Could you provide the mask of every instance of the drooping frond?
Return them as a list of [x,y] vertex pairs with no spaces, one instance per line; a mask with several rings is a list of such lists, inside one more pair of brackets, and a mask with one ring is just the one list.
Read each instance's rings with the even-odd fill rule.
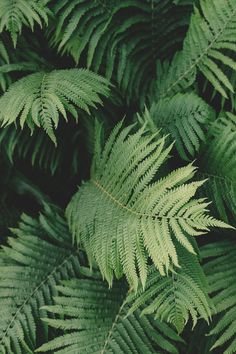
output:
[[[29,131],[25,129],[21,130],[13,125],[0,129],[0,152],[7,157],[11,164],[13,164],[18,160],[27,160],[31,162],[32,166],[37,167],[46,172],[48,172],[54,176],[56,172],[60,173],[67,164],[70,168],[70,175],[73,176],[78,170],[78,166],[79,160],[78,155],[80,151],[78,147],[80,135],[80,130],[75,130],[72,135],[72,131],[67,132],[63,126],[63,140],[57,137],[57,145],[56,147],[49,138],[43,131],[37,130],[31,135]],[[69,136],[69,141],[65,144],[64,139]]]
[[14,45],[16,45],[18,35],[21,34],[22,26],[25,25],[33,30],[35,22],[42,27],[44,23],[47,24],[48,22],[48,16],[50,12],[47,6],[48,0],[0,0],[0,33],[5,30],[9,31],[13,41]]
[[62,335],[41,346],[36,352],[44,352],[52,351],[56,354],[73,353],[86,353],[91,354],[98,353],[103,354],[108,353],[121,354],[119,353],[142,354],[148,354],[161,352],[174,353],[179,353],[176,344],[180,339],[176,333],[166,324],[152,318],[152,316],[146,316],[140,317],[140,310],[135,311],[132,315],[126,317],[130,306],[126,302],[126,290],[123,283],[116,283],[110,290],[97,273],[93,274],[86,268],[81,268],[81,272],[84,278],[67,281],[63,281],[61,285],[56,287],[61,296],[55,297],[55,305],[42,308],[50,313],[58,315],[56,319],[47,318],[45,322],[55,328],[63,330]]
[[195,327],[199,317],[205,319],[208,324],[211,317],[211,309],[212,305],[207,293],[208,286],[197,256],[187,252],[182,247],[178,247],[181,268],[179,268],[174,272],[166,276],[161,276],[154,266],[150,267],[148,274],[146,290],[141,289],[141,285],[138,293],[129,295],[129,301],[134,301],[129,312],[131,313],[142,306],[143,308],[141,315],[150,314],[154,313],[156,318],[170,323],[174,325],[178,332],[182,332],[190,317]]
[[152,105],[150,111],[150,116],[151,120],[158,129],[162,128],[165,134],[170,134],[172,141],[174,140],[179,154],[183,159],[187,160],[194,157],[199,150],[202,142],[205,142],[206,133],[206,129],[214,116],[214,112],[212,108],[194,93],[187,93],[183,94],[179,93],[172,98],[163,99]]
[[113,272],[118,278],[124,273],[132,287],[137,288],[139,275],[144,286],[146,281],[147,273],[147,260],[149,255],[162,276],[173,266],[179,266],[178,257],[175,244],[181,243],[189,252],[194,253],[191,241],[192,236],[196,236],[206,232],[211,226],[228,227],[227,225],[211,217],[207,212],[207,204],[204,199],[193,199],[196,191],[204,182],[188,182],[193,176],[196,169],[191,164],[185,167],[177,169],[162,179],[153,181],[159,168],[167,158],[171,150],[171,146],[165,148],[165,137],[157,140],[155,134],[145,134],[145,126],[135,133],[131,133],[133,125],[121,130],[122,121],[113,130],[103,150],[100,145],[98,135],[95,145],[95,150],[91,176],[91,180],[80,187],[78,192],[74,195],[66,211],[70,229],[78,245],[82,245],[88,255],[90,262],[94,259],[98,264],[102,274],[111,285],[113,278]]
[[9,237],[7,246],[3,246],[0,255],[0,296],[1,300],[0,313],[0,352],[3,354],[26,354],[33,353],[36,346],[40,345],[38,333],[47,340],[48,328],[40,322],[40,316],[45,316],[47,313],[39,308],[46,304],[51,304],[52,298],[57,292],[54,286],[62,279],[67,279],[76,276],[76,270],[79,266],[78,255],[70,246],[70,238],[65,221],[56,211],[48,206],[46,206],[45,213],[40,215],[39,220],[23,215],[18,228],[11,230],[16,237]]
[[12,84],[8,90],[0,99],[0,120],[3,126],[19,121],[21,128],[26,123],[32,131],[36,125],[42,127],[55,144],[56,140],[54,133],[54,129],[58,126],[60,113],[67,120],[67,111],[77,118],[78,113],[76,109],[77,107],[89,113],[89,108],[94,107],[101,102],[100,95],[107,96],[109,91],[108,87],[108,83],[104,78],[84,69],[70,69],[66,70],[56,70],[49,73],[41,72],[29,75]]
[[217,211],[220,217],[227,221],[229,218],[229,212],[236,216],[236,183],[235,179],[236,169],[236,117],[230,113],[225,113],[220,116],[213,125],[211,129],[211,133],[208,139],[208,143],[204,150],[200,163],[200,173],[204,178],[208,178],[208,180],[204,187],[205,187],[204,193],[208,195],[211,200],[215,203],[213,204]]
[[86,61],[87,67],[97,72],[101,72],[109,79],[113,77],[123,92],[130,97],[135,96],[139,98],[139,95],[144,93],[145,89],[149,84],[154,75],[157,58],[164,58],[172,55],[183,39],[189,19],[190,6],[180,7],[174,5],[171,0],[133,0],[129,1],[107,0],[93,1],[75,0],[70,2],[66,1],[57,2],[53,9],[56,18],[55,29],[50,31],[53,45],[57,46],[60,52],[72,55],[76,62]]
[[170,65],[166,67],[159,68],[158,85],[158,93],[159,97],[168,96],[187,88],[192,85],[195,80],[197,72],[201,72],[213,86],[222,96],[227,97],[227,92],[233,92],[234,89],[228,78],[220,67],[219,63],[231,68],[235,71],[236,65],[233,56],[236,50],[236,0],[200,0],[200,9],[196,8],[191,18],[189,29],[183,45],[183,50],[175,55]]
[[206,273],[216,310],[218,314],[217,323],[214,328],[210,331],[210,335],[216,335],[217,339],[212,348],[220,348],[220,353],[227,354],[234,354],[236,351],[236,299],[235,295],[236,291],[236,277],[235,273],[236,261],[236,245],[233,240],[225,241],[210,244],[202,247],[201,254],[206,263],[204,267],[205,273]]

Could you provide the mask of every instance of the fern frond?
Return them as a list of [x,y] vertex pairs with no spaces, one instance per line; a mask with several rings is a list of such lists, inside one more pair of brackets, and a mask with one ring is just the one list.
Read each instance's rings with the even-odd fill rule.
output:
[[126,96],[131,98],[135,96],[139,98],[140,94],[144,93],[145,89],[150,83],[154,75],[157,58],[164,58],[172,55],[183,39],[189,20],[190,8],[174,6],[171,0],[132,0],[126,1],[112,0],[89,1],[75,0],[71,2],[63,1],[56,3],[53,10],[55,14],[56,22],[55,30],[51,31],[52,44],[57,46],[60,52],[69,54],[79,63],[85,61],[88,67],[96,72],[100,72],[109,79],[113,78]]
[[225,241],[210,244],[202,247],[201,254],[206,263],[204,267],[205,273],[206,273],[213,299],[218,316],[217,324],[214,327],[209,334],[217,336],[217,339],[212,348],[221,348],[221,353],[226,354],[232,354],[236,352],[236,299],[235,295],[236,291],[236,278],[235,274],[236,260],[236,246],[233,240]]
[[0,120],[3,126],[19,121],[21,128],[26,124],[33,130],[35,126],[42,127],[56,145],[56,138],[54,134],[54,129],[58,127],[60,113],[67,120],[67,110],[77,119],[77,107],[89,113],[89,108],[94,107],[101,102],[100,95],[107,96],[109,91],[108,86],[108,82],[103,78],[87,70],[81,69],[70,69],[66,70],[56,70],[46,74],[42,72],[29,75],[12,84],[8,90],[0,99]]
[[45,311],[39,308],[45,304],[51,304],[52,298],[56,293],[55,285],[62,279],[67,279],[76,276],[76,270],[79,266],[79,261],[77,253],[70,248],[70,236],[63,218],[53,209],[46,205],[45,213],[40,215],[39,220],[23,215],[20,223],[18,229],[12,229],[13,234],[17,237],[9,237],[7,246],[2,246],[2,250],[0,254],[0,295],[1,299],[0,316],[0,352],[4,354],[17,353],[27,354],[32,353],[35,347],[39,345],[37,333],[41,333],[41,337],[47,338],[48,328],[39,321],[40,316],[46,315]]
[[235,179],[236,171],[236,117],[230,113],[224,113],[226,114],[221,114],[211,128],[211,133],[208,139],[208,143],[203,153],[200,163],[200,175],[208,179],[204,191],[214,203],[214,205],[220,217],[227,221],[231,218],[229,212],[236,216],[236,183]]
[[[0,130],[0,150],[3,155],[5,155],[12,165],[18,160],[26,160],[30,161],[33,167],[38,167],[45,172],[49,172],[52,176],[62,171],[67,162],[70,167],[70,175],[73,176],[78,172],[78,163],[79,159],[78,157],[79,151],[78,147],[79,145],[80,131],[78,130],[67,132],[63,126],[63,140],[57,137],[57,148],[44,132],[37,130],[31,135],[29,131],[25,129],[21,130],[13,125],[0,129]],[[69,134],[70,139],[66,145],[64,144],[64,140]]]
[[17,40],[18,35],[22,33],[22,26],[25,25],[33,30],[35,22],[41,27],[48,22],[48,18],[50,11],[47,6],[48,0],[19,0],[15,1],[9,0],[1,0],[0,5],[0,33],[6,30],[10,32],[14,46],[16,46]]
[[133,314],[127,317],[129,306],[126,302],[126,296],[127,290],[123,283],[115,283],[111,290],[109,289],[97,273],[93,274],[86,268],[80,270],[86,277],[63,282],[57,289],[60,295],[55,298],[55,306],[46,306],[43,309],[57,315],[56,319],[46,318],[45,322],[55,328],[63,330],[63,334],[57,337],[48,343],[41,346],[36,352],[44,352],[52,351],[56,354],[69,353],[86,353],[90,354],[99,353],[103,354],[108,353],[132,353],[149,354],[164,351],[170,353],[179,353],[176,344],[181,340],[178,336],[168,325],[155,320],[150,316],[146,316],[140,317],[140,310],[135,311]]
[[142,306],[143,308],[141,315],[154,313],[156,318],[174,325],[179,334],[183,329],[191,316],[194,327],[199,319],[199,317],[205,319],[208,324],[211,317],[211,309],[212,305],[207,293],[207,283],[197,256],[187,252],[182,247],[178,247],[181,268],[179,268],[171,274],[163,277],[159,273],[154,266],[150,267],[148,274],[146,290],[144,290],[140,287],[139,291],[135,294],[130,293],[128,301],[134,301],[129,312],[131,313]]
[[200,0],[200,9],[196,8],[191,18],[189,29],[183,45],[183,50],[175,55],[173,60],[167,69],[160,68],[159,72],[158,89],[158,93],[159,97],[172,95],[177,92],[183,90],[192,85],[195,80],[197,72],[201,72],[219,93],[224,97],[228,97],[227,92],[234,92],[233,87],[228,78],[223,71],[219,64],[229,67],[235,71],[236,67],[233,56],[236,50],[236,4],[235,0],[222,0],[218,1],[212,0]]
[[8,65],[10,64],[10,60],[8,50],[3,40],[0,40],[0,86],[2,91],[4,92],[11,82],[11,80],[9,76],[4,72],[1,71],[1,68],[6,65]]
[[154,177],[170,153],[172,146],[165,148],[165,137],[157,141],[155,134],[145,134],[145,127],[132,134],[132,125],[121,130],[122,121],[112,132],[103,150],[97,141],[91,173],[91,180],[80,187],[78,192],[73,197],[66,211],[70,229],[75,238],[78,245],[82,245],[88,255],[90,262],[95,259],[98,264],[102,274],[111,285],[113,278],[113,272],[117,278],[124,273],[132,287],[137,288],[139,275],[144,287],[147,276],[147,261],[149,255],[162,276],[173,266],[179,267],[179,262],[175,244],[181,243],[190,253],[195,253],[191,241],[192,236],[196,236],[206,232],[211,226],[228,227],[227,225],[213,218],[207,214],[207,203],[203,200],[193,199],[196,191],[204,182],[188,182],[193,176],[196,169],[191,164],[185,167],[177,169],[162,179],[153,182]]
[[169,134],[173,141],[174,139],[179,155],[185,160],[189,160],[189,158],[193,158],[199,150],[202,142],[205,142],[206,132],[207,127],[214,117],[214,112],[212,108],[194,93],[187,93],[183,94],[179,93],[172,98],[163,99],[152,105],[150,111],[150,118],[158,129],[162,128],[165,134]]

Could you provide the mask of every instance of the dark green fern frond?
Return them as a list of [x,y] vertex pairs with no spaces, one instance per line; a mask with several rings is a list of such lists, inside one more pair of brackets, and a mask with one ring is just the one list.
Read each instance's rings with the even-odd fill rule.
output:
[[4,72],[1,71],[1,68],[5,66],[10,64],[10,60],[8,50],[3,40],[0,40],[0,87],[3,92],[4,92],[11,82],[11,80],[9,76]]
[[163,68],[159,70],[158,89],[158,93],[159,97],[167,96],[171,95],[192,85],[195,80],[197,72],[201,72],[219,93],[224,97],[228,97],[227,92],[234,92],[234,89],[228,78],[224,73],[219,64],[222,64],[235,70],[236,66],[234,59],[234,54],[236,50],[236,0],[222,0],[218,1],[212,0],[200,0],[200,9],[196,8],[192,16],[189,29],[183,46],[183,50],[176,54],[171,64],[167,69]]
[[211,133],[208,139],[208,143],[203,153],[200,163],[200,175],[209,179],[205,185],[205,192],[214,203],[214,205],[220,217],[227,221],[230,216],[229,212],[236,216],[236,183],[235,179],[236,167],[236,117],[230,113],[226,113],[220,115],[220,116],[211,128]]
[[183,94],[179,93],[172,98],[163,99],[151,106],[150,113],[150,117],[155,126],[159,129],[162,128],[165,134],[170,134],[171,139],[175,141],[176,147],[181,158],[188,160],[191,158],[195,157],[200,148],[202,142],[205,142],[206,132],[207,127],[214,117],[214,112],[212,108],[194,93],[187,93]]
[[12,230],[13,234],[17,236],[8,238],[8,246],[3,246],[0,255],[0,295],[1,299],[0,316],[0,352],[4,354],[17,353],[28,354],[33,352],[38,343],[38,333],[47,340],[47,335],[48,331],[47,327],[40,322],[39,318],[46,315],[46,311],[38,309],[45,304],[51,304],[52,298],[57,292],[54,286],[62,279],[67,279],[76,276],[76,270],[79,267],[78,254],[70,248],[70,236],[63,218],[56,212],[48,206],[46,206],[45,214],[40,215],[39,220],[23,215],[18,228]]
[[[80,131],[75,129],[74,133],[70,131],[70,140],[65,144],[63,139],[57,139],[58,142],[56,147],[44,132],[37,130],[32,134],[26,129],[21,130],[13,125],[0,129],[0,150],[9,160],[12,164],[19,160],[27,160],[31,162],[32,166],[37,167],[54,176],[56,172],[60,173],[66,164],[70,166],[70,173],[72,177],[78,170],[78,164],[79,160],[78,155],[80,151],[78,147],[79,145]],[[63,138],[68,137],[68,133],[65,128],[63,132],[64,133]]]
[[13,42],[16,47],[17,37],[22,33],[22,26],[25,25],[33,30],[35,23],[39,24],[42,28],[43,24],[48,24],[48,16],[50,12],[47,6],[48,0],[19,0],[15,1],[9,0],[1,0],[0,5],[0,33],[5,30],[9,31]]
[[56,21],[55,30],[51,31],[52,44],[57,46],[60,52],[70,54],[77,63],[86,63],[87,67],[106,76],[108,79],[113,78],[128,98],[137,97],[144,93],[145,89],[153,78],[156,68],[156,60],[172,56],[182,41],[189,21],[190,7],[180,7],[173,5],[172,0],[131,0],[127,1],[109,0],[93,1],[75,0],[71,2],[61,1],[55,4],[54,10]]
[[182,331],[191,317],[194,327],[199,319],[199,317],[205,319],[208,324],[211,317],[211,309],[212,305],[207,293],[208,288],[204,274],[198,260],[197,256],[185,251],[182,247],[178,247],[178,253],[180,260],[180,267],[176,271],[169,275],[164,277],[156,270],[154,266],[150,267],[148,274],[146,290],[141,289],[135,294],[129,294],[129,300],[134,302],[131,307],[130,313],[131,313],[142,306],[143,308],[141,315],[154,313],[156,318],[174,325],[179,333]]
[[154,181],[155,175],[170,153],[172,146],[165,148],[165,138],[156,139],[156,135],[145,134],[145,127],[132,134],[133,125],[121,130],[122,121],[112,132],[104,148],[101,148],[98,135],[95,145],[95,151],[90,181],[81,186],[70,202],[66,212],[71,231],[75,238],[78,245],[82,245],[88,255],[90,262],[95,259],[98,264],[102,274],[111,285],[113,278],[113,272],[118,279],[122,274],[125,274],[131,286],[137,289],[139,276],[144,287],[147,276],[147,261],[149,255],[161,275],[165,274],[168,270],[179,266],[179,262],[175,244],[181,243],[190,253],[195,253],[191,241],[192,236],[200,235],[208,231],[211,226],[228,227],[227,225],[211,217],[207,212],[207,204],[204,199],[193,199],[197,189],[205,182],[188,182],[193,176],[196,169],[191,164],[185,167],[177,169],[162,179]]
[[115,283],[111,290],[106,286],[98,273],[93,274],[86,268],[80,268],[82,274],[84,278],[67,281],[63,281],[61,286],[57,286],[57,291],[61,294],[55,298],[55,305],[44,307],[43,310],[58,315],[56,319],[46,318],[45,322],[55,328],[63,330],[62,335],[57,337],[48,343],[41,346],[36,352],[44,352],[52,351],[56,354],[69,353],[86,353],[91,354],[98,353],[103,354],[108,353],[121,354],[119,353],[142,354],[148,354],[161,352],[174,353],[178,353],[177,344],[181,340],[175,332],[166,324],[152,318],[152,316],[144,316],[140,317],[140,310],[135,311],[132,315],[126,317],[129,310],[129,306],[126,302],[127,290],[123,283]]
[[21,127],[27,124],[33,132],[34,126],[42,127],[55,144],[56,138],[53,131],[58,127],[60,113],[67,120],[67,111],[77,118],[78,114],[77,107],[89,113],[89,108],[94,107],[101,102],[100,95],[107,96],[109,91],[108,87],[108,83],[104,78],[84,69],[70,69],[66,70],[56,70],[49,73],[42,72],[29,75],[12,84],[8,90],[0,99],[0,120],[3,126],[19,121]]
[[225,241],[210,244],[202,247],[201,254],[206,263],[204,267],[205,273],[206,273],[213,299],[218,315],[218,321],[214,328],[210,331],[210,335],[216,335],[217,339],[212,348],[220,348],[220,353],[227,354],[234,354],[236,351],[236,299],[235,295],[236,291],[236,277],[235,273],[236,261],[236,245],[234,241],[229,241],[225,240]]

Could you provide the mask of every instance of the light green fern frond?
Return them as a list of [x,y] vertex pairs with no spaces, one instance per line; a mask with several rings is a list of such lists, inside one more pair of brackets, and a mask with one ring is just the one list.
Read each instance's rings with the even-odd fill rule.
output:
[[195,79],[197,72],[201,72],[219,93],[224,97],[228,97],[227,92],[233,92],[234,89],[228,78],[220,67],[219,63],[236,70],[236,65],[233,56],[236,50],[236,0],[200,0],[200,9],[196,8],[192,16],[187,34],[182,51],[176,54],[170,66],[166,69],[159,69],[158,92],[160,97],[171,95],[192,85]]
[[26,123],[32,131],[35,126],[42,127],[55,144],[57,139],[54,134],[54,129],[58,127],[60,113],[67,120],[67,111],[77,118],[78,113],[76,109],[77,107],[89,113],[89,108],[94,107],[101,102],[100,95],[107,96],[109,91],[108,87],[108,83],[104,78],[84,69],[70,69],[66,70],[56,70],[49,73],[42,72],[29,75],[12,84],[8,90],[0,99],[0,120],[3,126],[19,121],[21,128]]
[[236,261],[236,246],[234,240],[226,241],[209,244],[201,248],[201,254],[206,263],[204,267],[205,273],[206,273],[215,306],[218,314],[217,323],[209,334],[217,336],[217,339],[212,348],[218,348],[222,354],[234,354],[236,351],[236,299],[235,295],[236,291],[236,277],[235,273]]
[[2,246],[2,250],[0,254],[0,296],[1,300],[0,315],[0,352],[3,354],[25,354],[34,353],[35,347],[39,345],[39,338],[37,334],[40,333],[41,339],[47,340],[48,336],[48,328],[40,322],[39,318],[46,315],[46,311],[38,309],[45,304],[51,304],[52,298],[57,292],[54,286],[62,279],[67,279],[76,276],[76,271],[79,266],[78,254],[70,248],[70,235],[68,232],[66,224],[61,216],[53,209],[46,205],[45,213],[40,215],[39,220],[23,215],[18,228],[11,230],[16,237],[9,237],[7,246]]
[[129,295],[129,301],[134,301],[129,312],[131,313],[142,306],[143,308],[141,315],[150,314],[154,313],[156,318],[174,325],[178,332],[182,332],[189,319],[192,318],[194,327],[200,318],[205,319],[208,324],[211,317],[211,307],[213,307],[207,293],[208,288],[204,274],[198,260],[197,256],[187,252],[182,247],[178,247],[178,252],[181,267],[171,274],[167,276],[161,276],[154,266],[150,267],[148,274],[146,289],[144,291],[141,287],[137,293]]
[[194,93],[187,93],[183,94],[179,93],[172,98],[161,99],[159,102],[152,105],[150,111],[150,117],[155,126],[159,129],[162,128],[165,134],[170,134],[171,139],[175,141],[176,147],[181,157],[186,160],[194,157],[199,150],[202,142],[205,142],[206,132],[207,127],[214,117],[214,112],[212,108]]
[[152,318],[152,316],[146,316],[140,317],[140,310],[135,311],[133,314],[127,317],[129,306],[126,302],[127,290],[123,283],[115,283],[112,289],[108,289],[97,272],[93,274],[86,268],[81,268],[81,272],[84,278],[67,281],[63,281],[61,286],[56,286],[60,296],[55,297],[55,305],[44,307],[50,313],[58,315],[56,319],[46,318],[45,322],[55,328],[63,330],[63,334],[57,337],[48,343],[41,346],[36,352],[45,352],[52,351],[56,354],[69,353],[86,353],[91,354],[98,353],[102,354],[109,353],[119,354],[123,353],[148,354],[161,352],[174,353],[178,353],[177,344],[181,340],[175,332],[166,324]]
[[162,179],[154,181],[155,176],[159,168],[168,157],[172,146],[165,148],[165,137],[157,140],[155,135],[145,134],[145,127],[132,134],[133,125],[121,130],[122,121],[112,132],[103,150],[100,145],[98,136],[95,145],[95,151],[90,181],[81,186],[70,202],[66,212],[71,231],[75,238],[78,245],[82,245],[88,255],[90,262],[95,259],[98,264],[102,274],[111,285],[113,278],[113,272],[118,278],[124,273],[132,287],[137,289],[139,275],[144,287],[147,276],[147,261],[149,255],[162,276],[174,266],[178,267],[179,263],[175,244],[181,243],[190,253],[195,253],[191,241],[191,237],[203,234],[212,226],[227,227],[227,225],[211,217],[207,212],[207,204],[204,199],[193,199],[196,191],[204,182],[188,182],[193,176],[196,169],[191,164],[185,167],[177,169]]
[[214,203],[214,205],[220,217],[227,221],[230,219],[230,213],[236,216],[236,183],[235,179],[236,167],[236,117],[230,113],[222,113],[213,125],[211,129],[211,133],[208,139],[208,143],[203,153],[200,163],[200,175],[204,178],[208,178],[204,191]]
[[9,0],[1,0],[0,5],[0,32],[3,32],[5,30],[9,31],[13,41],[14,45],[16,45],[18,35],[21,34],[22,26],[25,25],[33,30],[35,22],[42,27],[44,23],[47,24],[48,22],[48,16],[50,12],[47,6],[48,0],[19,0],[15,1]]

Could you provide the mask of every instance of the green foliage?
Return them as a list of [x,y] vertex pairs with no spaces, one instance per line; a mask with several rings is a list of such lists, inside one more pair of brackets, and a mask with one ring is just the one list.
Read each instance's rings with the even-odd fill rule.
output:
[[212,294],[217,313],[219,316],[216,325],[211,330],[209,334],[218,336],[213,346],[212,349],[220,347],[221,353],[227,354],[231,354],[235,353],[236,349],[236,297],[235,299],[236,283],[235,269],[236,261],[236,246],[233,240],[225,241],[209,244],[205,246],[201,249],[201,254],[206,263],[204,267],[209,283],[210,291]]
[[60,70],[47,73],[42,72],[29,75],[21,79],[12,85],[9,89],[0,99],[0,117],[3,126],[13,123],[18,119],[21,127],[27,124],[32,131],[35,125],[44,129],[54,143],[56,144],[56,138],[54,132],[58,125],[59,121],[59,113],[66,119],[68,110],[76,120],[78,116],[77,107],[89,113],[89,107],[95,107],[96,103],[101,103],[99,95],[108,95],[108,84],[106,80],[99,76],[87,70],[79,69],[71,69],[69,70]]
[[140,317],[140,310],[135,311],[133,314],[127,317],[129,306],[127,303],[127,290],[123,283],[115,283],[111,290],[104,283],[99,273],[92,273],[86,268],[81,268],[80,270],[84,278],[67,281],[63,281],[61,285],[57,286],[56,288],[60,295],[54,298],[55,305],[42,308],[50,313],[58,315],[56,319],[46,318],[45,322],[55,328],[58,328],[67,332],[40,347],[36,352],[43,352],[52,351],[56,354],[69,353],[109,353],[111,352],[115,354],[122,353],[155,353],[160,350],[169,353],[178,353],[175,343],[181,340],[173,330],[167,325],[153,319],[149,316],[144,316]]
[[132,287],[137,289],[139,276],[144,288],[147,277],[147,263],[149,255],[162,276],[174,266],[179,267],[178,256],[175,245],[181,243],[190,253],[195,253],[190,238],[206,233],[212,226],[229,227],[225,224],[211,217],[207,212],[207,203],[202,199],[192,199],[198,189],[205,181],[187,183],[193,176],[196,170],[191,164],[174,171],[162,179],[153,182],[154,177],[169,155],[172,146],[165,148],[165,138],[155,139],[155,134],[145,134],[145,126],[131,135],[132,125],[122,130],[120,122],[112,132],[103,150],[100,145],[99,138],[99,129],[96,137],[94,157],[91,173],[91,180],[80,187],[67,208],[67,216],[70,229],[78,245],[82,245],[88,255],[90,262],[95,259],[103,275],[111,286],[114,272],[118,278],[124,273]]
[[236,50],[236,5],[235,0],[221,0],[217,1],[211,0],[200,0],[200,9],[196,7],[192,16],[187,34],[183,44],[183,50],[175,55],[170,65],[162,65],[158,70],[160,77],[158,84],[158,96],[165,97],[186,89],[194,83],[197,72],[201,72],[217,91],[224,97],[228,97],[227,92],[234,92],[233,87],[228,78],[218,64],[219,62],[235,71],[236,67],[233,56]]
[[18,228],[12,229],[12,233],[17,237],[8,237],[8,246],[3,246],[0,255],[0,296],[1,300],[0,317],[0,351],[4,354],[32,353],[38,343],[38,334],[40,333],[47,340],[48,332],[47,326],[43,325],[39,320],[46,312],[40,308],[45,304],[50,304],[53,296],[57,293],[55,286],[62,279],[67,279],[75,276],[79,265],[78,255],[75,250],[71,250],[70,239],[65,222],[58,212],[46,205],[45,213],[40,215],[39,220],[23,215]]
[[211,317],[212,305],[207,293],[208,286],[197,256],[186,252],[182,247],[178,247],[178,253],[180,257],[180,265],[181,267],[171,274],[165,277],[161,276],[154,266],[150,267],[148,274],[147,286],[144,292],[140,286],[140,290],[135,294],[129,294],[129,301],[135,300],[129,312],[131,313],[142,306],[143,308],[141,315],[150,314],[154,313],[156,318],[170,323],[174,325],[179,333],[182,331],[191,316],[193,323],[193,328],[196,324],[199,317],[204,318],[208,324]]
[[[38,167],[54,176],[57,171],[59,173],[68,159],[67,153],[69,149],[61,140],[57,142],[57,148],[45,133],[41,131],[34,131],[32,136],[29,131],[25,129],[22,130],[12,125],[7,127],[0,129],[0,148],[2,152],[9,160],[12,165],[19,159],[23,160],[30,161],[32,165]],[[78,170],[78,151],[79,131],[75,131],[68,144],[71,148],[73,153],[70,157],[70,174],[74,175]]]
[[194,93],[187,93],[183,94],[179,93],[174,96],[175,97],[163,99],[152,105],[149,113],[152,120],[148,119],[151,130],[156,130],[155,127],[159,129],[161,128],[164,133],[170,134],[170,139],[175,141],[175,145],[181,158],[188,160],[196,155],[200,149],[201,143],[206,141],[206,129],[214,117],[214,112],[210,106]]
[[42,27],[43,25],[48,23],[48,19],[49,11],[47,4],[50,0],[16,0],[18,1],[10,0],[1,0],[0,7],[0,33],[5,30],[9,31],[13,42],[16,47],[17,37],[22,31],[22,25],[25,25],[33,30],[34,28],[34,24],[36,23]]
[[[231,225],[236,225],[236,118],[235,113],[236,53],[236,0],[0,0],[0,167],[0,354],[32,354],[37,352],[61,354],[108,353],[120,354],[171,353],[187,354],[236,353],[235,246],[234,229]],[[214,232],[211,227],[226,228]]]
[[236,214],[236,186],[235,182],[236,164],[236,116],[235,116],[228,112],[220,115],[211,128],[211,129],[208,139],[208,144],[204,151],[200,160],[201,172],[204,178],[208,178],[205,188],[205,195],[208,194],[210,199],[214,201],[214,206],[219,216],[227,222],[230,216],[229,211],[235,218]]
[[143,95],[155,73],[155,65],[157,58],[165,58],[171,56],[182,41],[186,26],[189,21],[189,7],[175,7],[170,0],[131,0],[127,1],[111,0],[94,1],[74,0],[70,1],[60,1],[56,3],[53,9],[56,18],[55,27],[50,34],[52,44],[57,46],[59,52],[70,54],[77,63],[85,62],[87,67],[96,72],[100,70],[109,80],[112,76],[121,89],[132,98],[133,94]]

